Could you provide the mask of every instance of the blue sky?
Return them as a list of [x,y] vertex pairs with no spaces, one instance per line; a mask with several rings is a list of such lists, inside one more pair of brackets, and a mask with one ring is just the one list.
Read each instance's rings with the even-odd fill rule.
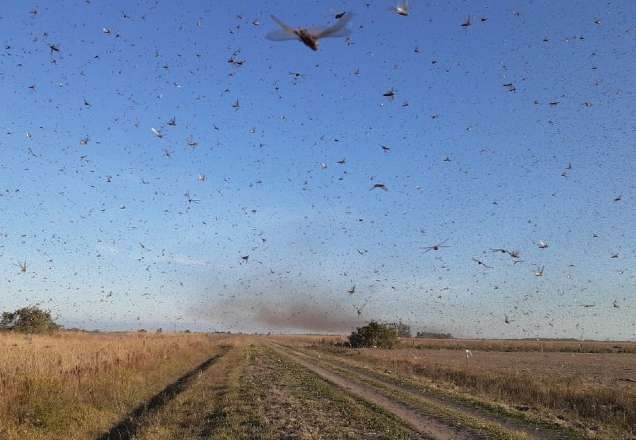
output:
[[[635,338],[636,196],[634,181],[636,110],[633,81],[636,74],[633,16],[636,7],[630,2],[412,2],[408,18],[391,13],[391,2],[106,2],[68,1],[40,4],[8,0],[0,13],[0,196],[0,310],[38,303],[54,311],[64,324],[91,328],[184,327],[200,329],[344,331],[369,319],[403,319],[417,328],[448,331],[462,336]],[[344,10],[353,12],[350,39],[325,39],[316,53],[296,41],[272,42],[264,36],[276,28],[271,13],[293,26],[327,25]],[[521,263],[490,248],[517,249]],[[446,240],[449,247],[426,253],[424,248]],[[369,190],[374,183],[384,183],[389,191]],[[393,100],[382,95],[393,88]],[[471,27],[460,26],[470,15]],[[17,263],[27,261],[26,273]]]

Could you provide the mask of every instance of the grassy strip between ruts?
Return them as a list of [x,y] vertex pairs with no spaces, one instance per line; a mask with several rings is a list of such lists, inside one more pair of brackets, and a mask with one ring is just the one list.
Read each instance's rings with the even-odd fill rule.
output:
[[208,437],[217,440],[233,440],[266,439],[273,437],[267,426],[263,412],[263,400],[266,390],[261,389],[256,382],[258,378],[251,376],[248,371],[249,366],[254,362],[254,345],[240,345],[228,360],[232,366],[227,373],[226,391],[220,399],[218,407],[207,431]]

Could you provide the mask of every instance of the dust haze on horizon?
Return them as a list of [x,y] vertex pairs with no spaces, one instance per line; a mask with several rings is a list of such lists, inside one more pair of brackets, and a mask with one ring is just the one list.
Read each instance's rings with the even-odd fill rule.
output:
[[[492,1],[412,2],[404,15],[390,2],[267,2],[212,5],[199,1],[181,5],[161,0],[107,3],[64,0],[52,6],[8,1],[0,14],[0,103],[0,279],[0,312],[33,304],[50,310],[67,326],[110,329],[161,327],[167,329],[344,333],[371,320],[403,321],[416,330],[447,332],[462,337],[636,339],[636,92],[636,52],[632,2],[557,4],[544,0],[516,7]],[[279,27],[271,15],[292,26],[331,29],[318,48]]]

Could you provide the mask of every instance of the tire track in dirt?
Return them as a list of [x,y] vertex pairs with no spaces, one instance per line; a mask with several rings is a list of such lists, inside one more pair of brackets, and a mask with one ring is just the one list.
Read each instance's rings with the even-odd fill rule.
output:
[[210,367],[228,352],[229,347],[223,347],[221,352],[209,358],[197,366],[180,377],[174,382],[168,385],[161,391],[142,403],[134,409],[107,432],[97,437],[97,440],[133,440],[145,417],[158,411],[176,396],[186,390],[190,385],[195,377],[202,373]]
[[[418,389],[414,390],[406,384],[397,384],[385,378],[381,378],[379,373],[371,371],[367,373],[359,371],[356,367],[347,364],[343,361],[331,361],[320,357],[320,362],[324,365],[328,365],[337,375],[339,371],[363,380],[368,383],[375,383],[382,387],[407,395],[411,399],[446,407],[454,411],[464,413],[475,418],[499,425],[508,430],[526,435],[529,439],[546,440],[566,440],[581,439],[580,434],[574,434],[555,427],[535,424],[496,413],[485,408],[476,407],[464,402],[453,400],[447,396],[441,397]],[[310,361],[316,361],[310,355],[302,351],[293,350],[289,347],[284,347],[294,353]]]
[[384,394],[369,385],[351,380],[317,365],[309,359],[301,357],[294,352],[290,352],[288,348],[273,344],[269,345],[275,352],[288,358],[310,371],[358,398],[376,405],[397,417],[419,432],[435,440],[470,440],[486,438],[484,436],[464,426],[451,426],[432,417],[425,415],[403,403],[388,397]]

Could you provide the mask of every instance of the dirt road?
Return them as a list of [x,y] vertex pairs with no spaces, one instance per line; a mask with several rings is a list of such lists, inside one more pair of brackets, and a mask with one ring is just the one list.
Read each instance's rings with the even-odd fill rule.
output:
[[163,439],[426,439],[451,440],[492,439],[522,440],[541,439],[555,440],[579,438],[544,426],[534,425],[526,421],[505,417],[492,411],[449,400],[386,377],[370,369],[364,370],[333,357],[257,338],[245,338],[228,347],[220,355],[198,367],[150,404],[143,406],[102,436],[101,440],[118,439],[158,440]]

